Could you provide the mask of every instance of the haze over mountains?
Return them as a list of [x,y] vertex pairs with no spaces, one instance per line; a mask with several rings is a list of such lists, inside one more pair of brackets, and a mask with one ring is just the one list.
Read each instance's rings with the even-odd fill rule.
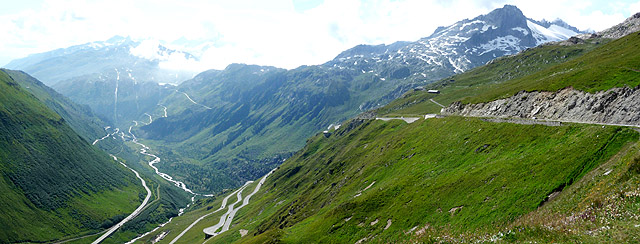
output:
[[[298,243],[315,242],[454,242],[500,240],[551,242],[603,240],[592,227],[614,226],[608,241],[631,240],[633,225],[633,210],[637,208],[638,150],[639,103],[634,103],[639,83],[638,14],[610,29],[594,34],[582,32],[560,20],[551,22],[528,19],[516,6],[506,5],[487,14],[438,28],[433,34],[413,42],[399,41],[389,45],[357,45],[325,63],[292,69],[235,63],[222,70],[208,70],[200,73],[172,68],[199,61],[197,56],[152,42],[119,37],[34,55],[11,62],[8,67],[27,71],[1,70],[0,84],[5,92],[0,111],[4,140],[0,140],[3,182],[0,186],[10,196],[3,204],[12,210],[0,218],[12,230],[0,233],[0,242],[45,242],[76,238],[90,240],[101,230],[110,227],[140,204],[140,212],[104,242],[202,242],[202,228],[215,226],[212,241],[261,243],[267,240]],[[536,222],[540,218],[562,222],[561,216],[578,216],[613,209],[621,214],[612,226],[601,215],[598,223],[579,216],[555,229]],[[144,191],[128,168],[150,187]],[[612,125],[609,119],[622,117],[623,125]],[[44,227],[52,236],[32,231]],[[583,119],[587,113],[598,120]],[[54,91],[30,75],[53,87]]]

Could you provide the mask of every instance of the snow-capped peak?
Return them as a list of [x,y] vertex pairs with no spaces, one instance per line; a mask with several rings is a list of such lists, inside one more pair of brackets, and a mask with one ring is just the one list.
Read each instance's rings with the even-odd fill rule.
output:
[[384,45],[373,46],[369,45],[359,45],[340,54],[332,61],[327,63],[328,68],[351,69],[364,73],[375,70],[375,66],[384,67],[393,67],[402,66],[409,67],[409,72],[379,72],[387,77],[406,78],[405,73],[428,81],[430,76],[420,74],[460,73],[504,55],[511,55],[547,42],[566,40],[573,36],[580,34],[578,29],[569,25],[562,20],[548,21],[538,21],[527,18],[517,6],[505,5],[486,14],[478,16],[472,19],[465,19],[448,26],[438,27],[432,35],[411,43],[402,43],[394,48]]

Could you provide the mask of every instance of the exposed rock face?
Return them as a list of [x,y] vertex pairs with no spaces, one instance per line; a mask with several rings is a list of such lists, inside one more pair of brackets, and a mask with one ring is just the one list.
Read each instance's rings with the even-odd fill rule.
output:
[[628,18],[623,22],[617,25],[596,34],[603,37],[608,38],[617,39],[627,35],[635,32],[640,31],[640,12]]
[[594,94],[568,88],[555,92],[521,92],[507,99],[502,99],[486,103],[474,104],[464,104],[457,102],[441,110],[442,115],[459,115],[477,117],[486,117],[544,119],[577,122],[600,123],[634,125],[640,125],[640,88],[626,88],[614,88],[610,90],[598,92]]

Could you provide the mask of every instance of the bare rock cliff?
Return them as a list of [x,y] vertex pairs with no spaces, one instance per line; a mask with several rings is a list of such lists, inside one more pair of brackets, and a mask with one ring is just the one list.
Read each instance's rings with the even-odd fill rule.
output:
[[588,93],[570,88],[566,88],[556,92],[527,92],[523,91],[507,99],[502,99],[486,103],[474,104],[464,104],[457,102],[441,110],[442,115],[459,115],[477,117],[488,117],[542,119],[576,122],[640,125],[640,88],[626,88],[614,88],[610,90],[594,93]]

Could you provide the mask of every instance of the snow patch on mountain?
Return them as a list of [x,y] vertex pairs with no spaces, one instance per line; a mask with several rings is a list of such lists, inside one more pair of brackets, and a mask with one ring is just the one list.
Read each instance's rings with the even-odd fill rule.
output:
[[477,24],[484,24],[485,22],[486,21],[479,20],[475,20],[467,23],[462,24],[462,25],[459,30],[461,31],[465,29],[468,25],[469,26]]
[[537,45],[548,42],[553,41],[558,41],[565,40],[571,37],[579,34],[572,30],[553,24],[546,28],[531,21],[532,20],[527,20],[527,25],[529,29],[531,29],[532,33],[534,37],[537,41]]
[[481,33],[483,33],[489,30],[489,29],[493,29],[492,30],[499,28],[497,26],[491,25],[484,25],[482,29]]
[[496,50],[504,51],[508,55],[513,54],[518,52],[522,49],[520,45],[521,39],[511,35],[508,35],[503,37],[498,37],[492,40],[487,43],[479,45],[484,51],[478,55],[481,55]]
[[522,34],[524,35],[528,35],[529,33],[530,32],[526,29],[521,27],[515,27],[511,29],[517,31],[524,33]]

